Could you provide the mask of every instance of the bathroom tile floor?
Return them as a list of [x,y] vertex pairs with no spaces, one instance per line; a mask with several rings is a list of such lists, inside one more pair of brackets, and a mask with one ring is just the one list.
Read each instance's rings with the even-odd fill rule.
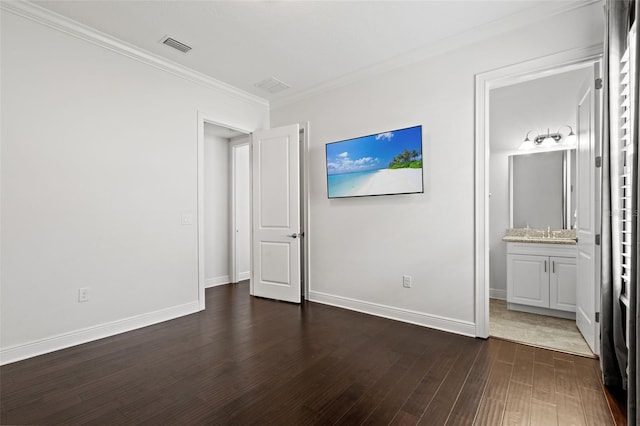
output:
[[490,299],[490,335],[512,341],[586,356],[594,357],[587,344],[578,330],[575,321],[553,317],[508,310],[504,300]]

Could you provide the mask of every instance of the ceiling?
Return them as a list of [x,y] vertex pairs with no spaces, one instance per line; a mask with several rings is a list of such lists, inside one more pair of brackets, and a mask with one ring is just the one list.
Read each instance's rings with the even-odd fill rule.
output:
[[[33,3],[96,29],[141,48],[272,102],[301,96],[333,85],[348,78],[356,78],[384,64],[386,69],[426,49],[463,35],[470,39],[479,34],[493,34],[502,28],[508,30],[512,22],[528,23],[536,17],[540,19],[555,11],[588,1],[562,0],[535,0],[359,1],[196,1],[174,0],[120,1],[116,0],[66,1],[46,0]],[[273,76],[291,87],[273,95],[254,84]],[[166,34],[193,48],[187,53],[182,53],[159,42]]]

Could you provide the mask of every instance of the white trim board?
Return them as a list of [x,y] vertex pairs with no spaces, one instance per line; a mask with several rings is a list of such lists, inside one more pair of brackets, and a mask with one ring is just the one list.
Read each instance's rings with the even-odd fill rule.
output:
[[0,366],[51,352],[67,348],[149,326],[198,312],[199,308],[199,303],[196,301],[168,308],[86,328],[6,348],[0,349]]
[[490,288],[489,295],[490,299],[506,300],[506,290],[500,289]]
[[205,288],[215,287],[216,286],[228,284],[231,282],[229,277],[230,276],[226,275],[224,276],[214,277],[206,279],[205,282]]
[[493,89],[587,66],[600,58],[603,53],[603,46],[599,44],[590,47],[574,49],[501,68],[476,75],[475,82],[475,226],[475,266],[475,337],[489,338],[489,297],[490,292],[489,261],[489,163],[490,159],[489,144],[489,92]]
[[448,332],[473,337],[475,336],[475,327],[473,323],[469,322],[456,320],[440,316],[427,314],[410,310],[397,308],[379,304],[318,292],[311,290],[309,293],[309,301],[320,303],[376,316],[413,324]]
[[311,281],[311,264],[310,260],[311,248],[311,234],[310,193],[310,166],[309,162],[310,154],[311,125],[309,121],[299,123],[304,135],[303,144],[300,148],[302,173],[301,174],[301,186],[303,194],[303,199],[301,199],[301,209],[303,210],[302,219],[302,232],[304,232],[304,236],[302,240],[303,246],[303,264],[304,272],[302,276],[303,284],[303,298],[308,300],[310,291]]
[[269,102],[265,99],[244,91],[233,86],[170,60],[150,52],[105,33],[42,7],[26,1],[0,1],[0,10],[6,11],[38,23],[135,60],[200,85],[250,103],[269,107]]

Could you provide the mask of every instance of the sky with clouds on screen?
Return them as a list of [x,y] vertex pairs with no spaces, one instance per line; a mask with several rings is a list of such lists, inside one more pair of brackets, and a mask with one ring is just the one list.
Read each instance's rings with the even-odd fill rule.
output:
[[329,144],[326,145],[328,175],[383,169],[387,168],[391,160],[406,149],[410,151],[415,150],[420,154],[416,159],[421,159],[421,126],[414,127],[371,135]]

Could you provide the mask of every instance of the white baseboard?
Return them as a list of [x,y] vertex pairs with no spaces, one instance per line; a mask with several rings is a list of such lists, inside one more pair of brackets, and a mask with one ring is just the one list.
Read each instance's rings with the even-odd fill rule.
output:
[[103,324],[74,331],[35,341],[6,348],[0,349],[0,366],[44,354],[89,342],[162,322],[173,319],[200,311],[199,302],[195,301],[185,304]]
[[495,299],[502,300],[506,300],[506,290],[490,288],[490,298]]
[[250,279],[250,271],[246,271],[248,272],[242,272],[238,274],[238,280],[241,281],[245,280]]
[[550,316],[567,319],[574,320],[576,319],[576,313],[574,312],[564,311],[546,308],[519,304],[513,303],[507,303],[507,309],[517,311],[537,314],[540,315]]
[[220,285],[229,284],[230,282],[230,277],[227,275],[223,276],[222,276],[205,279],[205,288],[208,288]]
[[472,337],[476,336],[476,328],[474,323],[447,318],[404,309],[397,308],[374,303],[362,301],[328,294],[310,290],[308,300],[319,303],[347,309],[372,315],[405,322]]

